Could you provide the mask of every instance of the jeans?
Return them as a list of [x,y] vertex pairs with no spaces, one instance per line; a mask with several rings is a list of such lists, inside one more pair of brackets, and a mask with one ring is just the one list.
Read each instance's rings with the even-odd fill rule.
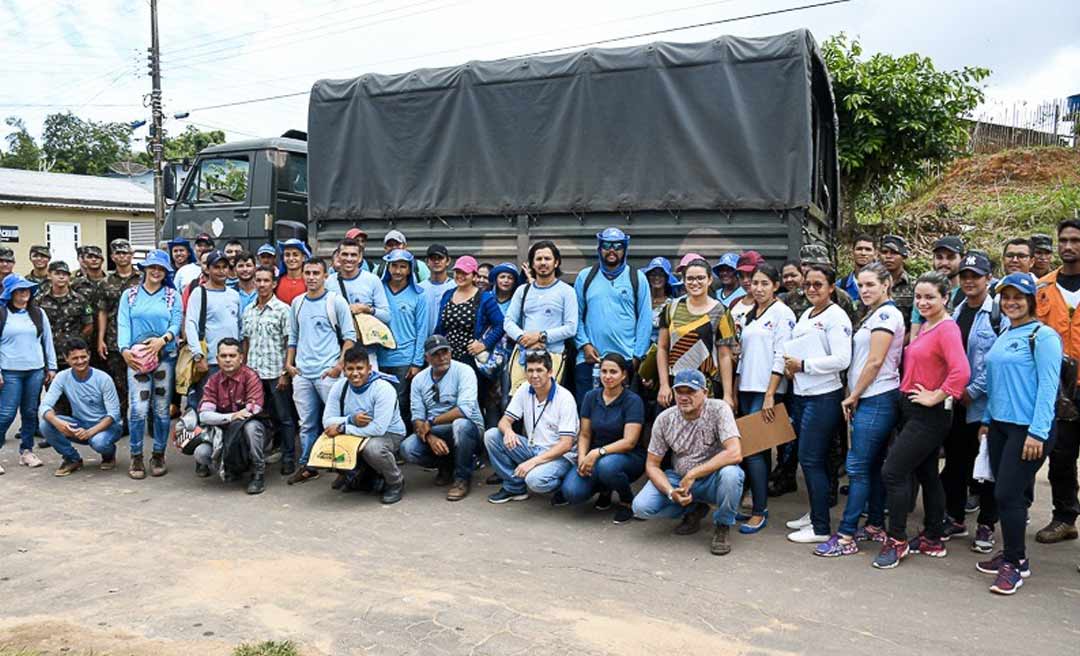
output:
[[468,419],[458,418],[450,424],[444,424],[431,427],[431,434],[445,441],[450,451],[446,456],[436,456],[429,445],[414,434],[408,437],[401,445],[402,455],[406,461],[425,467],[437,467],[441,469],[452,469],[454,481],[471,481],[475,456],[478,450],[480,435],[476,425]]
[[395,367],[385,366],[380,369],[381,373],[392,375],[398,379],[398,383],[394,385],[396,393],[397,391],[398,412],[402,417],[404,423],[407,427],[412,425],[411,418],[411,411],[410,390],[411,382],[406,379],[410,366],[405,366]]
[[574,369],[575,397],[577,402],[580,407],[584,400],[585,396],[594,386],[593,378],[594,364],[586,362],[575,364]]
[[979,446],[978,433],[981,422],[968,423],[965,408],[954,408],[952,427],[944,442],[945,466],[941,471],[940,476],[945,496],[947,516],[954,522],[963,523],[965,516],[965,506],[972,473]]
[[132,456],[142,456],[147,417],[152,414],[153,453],[165,453],[170,427],[170,405],[175,369],[175,359],[160,360],[158,368],[149,374],[136,373],[129,368],[127,372],[128,377],[130,452]]
[[643,451],[633,450],[628,453],[610,453],[599,458],[596,462],[590,476],[582,477],[575,466],[563,479],[561,490],[563,497],[572,505],[583,503],[602,490],[617,492],[622,503],[629,503],[635,498],[630,485],[644,473],[646,456]]
[[1077,461],[1080,456],[1080,421],[1075,422],[1055,422],[1057,436],[1056,443],[1049,453],[1049,467],[1048,476],[1051,486],[1053,506],[1053,519],[1073,525],[1080,514],[1080,499],[1078,493]]
[[534,467],[523,479],[514,475],[515,468],[520,464],[548,450],[545,446],[529,446],[527,438],[518,435],[519,444],[511,449],[504,444],[503,435],[500,429],[494,428],[486,431],[484,439],[492,466],[502,481],[502,488],[507,492],[513,494],[522,494],[527,490],[540,494],[552,492],[560,487],[563,479],[573,466],[570,460],[563,456]]
[[[74,446],[72,441],[43,417],[39,425],[39,430],[49,443],[65,461],[76,462],[82,460],[81,456]],[[114,422],[107,428],[91,437],[89,442],[79,444],[87,444],[105,459],[110,460],[115,457],[116,449],[115,445],[122,437],[122,426]],[[56,415],[57,419],[84,429],[89,429],[99,421],[82,421],[66,415]]]
[[912,505],[912,473],[922,487],[926,537],[940,539],[944,528],[945,508],[944,492],[938,472],[938,457],[940,448],[951,426],[951,411],[945,409],[943,403],[929,408],[912,402],[905,397],[900,401],[901,429],[887,454],[882,473],[887,492],[887,504],[889,512],[888,535],[898,540],[906,540],[907,517]]
[[293,399],[299,417],[300,425],[301,455],[298,463],[302,468],[307,464],[311,449],[322,431],[322,417],[328,395],[331,388],[340,379],[332,378],[317,378],[311,379],[301,376],[293,378]]
[[296,423],[293,416],[294,407],[291,384],[280,391],[277,387],[277,379],[263,379],[262,383],[265,402],[269,412],[273,428],[277,431],[280,438],[282,460],[282,464],[296,464]]
[[791,413],[796,433],[799,439],[798,458],[803,470],[810,502],[810,515],[815,535],[830,535],[830,523],[828,458],[837,427],[842,418],[841,402],[844,397],[843,389],[823,394],[810,396],[792,395],[791,404]]
[[[751,493],[753,510],[751,514],[755,516],[763,516],[767,510],[768,504],[768,480],[771,467],[771,448],[762,452],[743,458],[742,464]],[[765,394],[760,392],[739,392],[738,402],[742,414],[747,415],[760,411],[763,405]]]
[[1027,427],[992,420],[987,440],[991,469],[995,479],[994,494],[1001,523],[1004,560],[1018,566],[1025,557],[1025,536],[1028,511],[1033,501],[1033,482],[1047,455],[1053,448],[1056,437],[1053,430],[1044,445],[1043,457],[1032,461],[1022,460],[1023,445],[1027,437]]
[[[745,475],[740,466],[728,465],[701,479],[696,480],[690,490],[694,502],[703,502],[717,506],[713,516],[713,521],[716,526],[730,526],[734,524],[739,505],[741,500]],[[684,507],[671,500],[656,487],[650,480],[634,498],[633,505],[634,515],[640,519],[650,519],[656,517],[681,518],[691,508],[693,504]],[[666,470],[665,474],[672,486],[678,486],[683,476],[672,470]]]
[[44,369],[18,371],[5,369],[2,373],[4,383],[0,390],[0,448],[4,445],[7,432],[13,423],[17,410],[21,416],[20,439],[20,452],[32,451],[34,444],[34,434],[38,427],[38,408],[45,375]]
[[858,522],[863,509],[867,509],[867,525],[883,528],[886,493],[881,473],[890,437],[899,417],[900,391],[896,389],[860,399],[852,419],[851,445],[846,460],[846,468],[849,478],[849,494],[837,532],[847,536],[853,536],[858,528]]
[[[252,468],[254,476],[262,476],[265,471],[265,459],[266,427],[262,421],[255,419],[245,420],[243,431],[243,439],[247,442],[249,456],[252,464]],[[213,444],[203,443],[198,446],[193,455],[196,463],[209,467],[213,467]],[[218,427],[223,431],[228,430],[229,424]],[[240,472],[227,472],[232,475]]]
[[379,437],[369,437],[362,448],[360,453],[361,459],[384,479],[387,485],[391,487],[404,483],[404,477],[397,463],[396,454],[404,439],[404,435],[389,434]]

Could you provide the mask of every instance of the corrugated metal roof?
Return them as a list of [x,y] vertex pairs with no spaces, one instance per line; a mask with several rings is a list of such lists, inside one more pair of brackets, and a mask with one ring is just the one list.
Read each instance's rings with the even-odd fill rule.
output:
[[94,176],[0,168],[0,200],[8,204],[21,204],[59,206],[73,206],[97,209],[153,209],[153,194],[142,187],[125,179]]

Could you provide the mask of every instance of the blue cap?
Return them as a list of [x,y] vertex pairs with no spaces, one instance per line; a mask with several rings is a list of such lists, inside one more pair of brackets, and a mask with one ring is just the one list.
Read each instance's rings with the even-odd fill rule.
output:
[[395,249],[384,255],[382,259],[388,263],[405,260],[411,263],[414,261],[414,257],[407,249]]
[[999,294],[1005,287],[1011,286],[1026,295],[1035,295],[1037,291],[1037,286],[1035,278],[1030,273],[1016,272],[1008,275],[999,281],[996,288]]
[[3,281],[3,290],[0,294],[0,302],[6,303],[10,301],[13,292],[24,289],[29,289],[32,297],[38,286],[37,284],[20,275],[12,273],[6,276]]
[[982,253],[971,250],[963,258],[959,270],[960,272],[967,271],[971,271],[980,276],[986,276],[990,274],[991,270],[991,263],[988,257]]
[[629,238],[622,230],[616,227],[608,227],[596,235],[598,241],[602,242],[606,241],[611,242],[628,242]]
[[259,247],[256,253],[258,255],[262,255],[266,254],[276,256],[276,251],[273,245],[269,244],[264,244]]
[[224,261],[228,262],[228,258],[224,254],[224,253],[218,250],[214,250],[206,256],[206,266],[211,267],[220,261],[224,260]]
[[735,252],[729,252],[722,255],[717,264],[713,268],[714,273],[719,273],[719,269],[722,267],[727,267],[736,270],[739,262],[739,253]]
[[143,261],[138,264],[138,268],[143,269],[150,266],[158,266],[164,268],[169,273],[173,272],[173,268],[169,254],[162,250],[158,249],[153,249],[148,252]]
[[674,379],[673,388],[688,387],[697,390],[706,390],[706,379],[703,373],[698,370],[684,370],[676,373]]

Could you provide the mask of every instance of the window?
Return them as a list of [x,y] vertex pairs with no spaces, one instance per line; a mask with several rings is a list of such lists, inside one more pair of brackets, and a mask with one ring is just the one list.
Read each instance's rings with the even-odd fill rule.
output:
[[246,200],[249,183],[249,158],[245,155],[239,155],[200,160],[196,169],[189,174],[190,183],[184,200],[188,203],[238,203]]
[[289,193],[304,195],[308,193],[307,177],[306,156],[301,154],[289,153],[286,158],[278,179],[278,191]]

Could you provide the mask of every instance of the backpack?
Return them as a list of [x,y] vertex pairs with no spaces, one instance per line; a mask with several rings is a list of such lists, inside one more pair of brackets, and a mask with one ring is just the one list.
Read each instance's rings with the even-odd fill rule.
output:
[[[327,290],[326,295],[325,308],[328,320],[336,333],[337,339],[339,346],[344,342],[342,331],[337,319],[336,313],[334,309],[334,302],[337,297],[337,293]],[[299,334],[302,323],[299,319],[301,308],[307,296],[306,293],[298,297],[301,299],[296,308],[297,326],[296,340],[299,341]]]
[[[171,313],[172,308],[175,303],[177,291],[171,287],[165,287],[165,296],[167,307]],[[136,286],[130,287],[126,290],[128,306],[130,310],[135,304],[140,286]],[[200,330],[205,330],[205,306],[203,312],[200,318]]]
[[[1055,404],[1055,418],[1060,421],[1073,422],[1080,419],[1080,411],[1074,401],[1077,387],[1078,361],[1063,354],[1059,374],[1059,384]],[[1043,325],[1039,324],[1028,336],[1029,349],[1033,358],[1035,357],[1036,335]]]
[[[597,275],[601,267],[599,265],[591,267],[587,275],[583,286],[582,295],[581,322],[584,323],[588,310],[588,298],[587,294],[590,286]],[[634,312],[635,322],[639,317],[639,304],[638,293],[640,285],[637,274],[637,269],[631,265],[627,264],[627,269],[629,270],[633,296],[634,300]],[[523,299],[523,308],[524,306],[524,297]]]
[[[36,330],[36,334],[42,348],[42,354],[47,363],[47,352],[44,335],[44,313],[37,305],[31,302],[27,306],[26,310]],[[5,327],[9,312],[8,306],[5,304],[0,305],[0,336],[1,338]]]

